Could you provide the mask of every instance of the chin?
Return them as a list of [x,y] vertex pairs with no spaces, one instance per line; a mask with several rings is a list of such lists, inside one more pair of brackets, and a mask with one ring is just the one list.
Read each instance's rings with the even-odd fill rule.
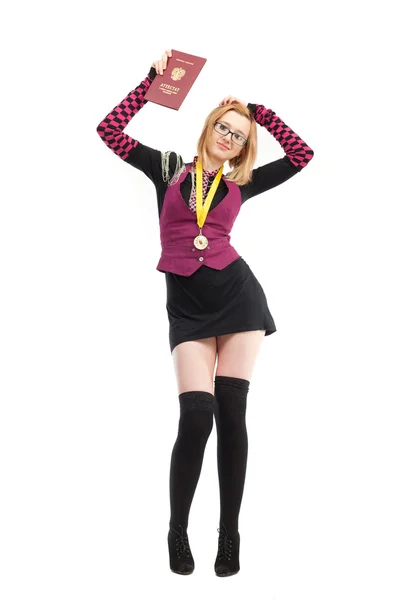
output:
[[229,154],[230,150],[223,149],[217,145],[216,146],[214,150],[214,151],[216,154],[216,155],[221,157],[226,160],[228,158],[226,158]]

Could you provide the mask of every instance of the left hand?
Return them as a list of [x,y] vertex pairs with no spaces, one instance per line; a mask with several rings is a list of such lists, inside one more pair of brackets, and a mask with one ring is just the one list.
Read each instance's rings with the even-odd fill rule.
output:
[[219,106],[223,106],[235,103],[236,102],[242,104],[243,106],[247,106],[247,103],[244,101],[232,96],[226,96],[219,104]]

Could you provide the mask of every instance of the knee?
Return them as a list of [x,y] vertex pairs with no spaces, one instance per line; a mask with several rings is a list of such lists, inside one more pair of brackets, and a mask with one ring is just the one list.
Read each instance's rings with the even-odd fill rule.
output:
[[215,378],[215,399],[216,405],[215,409],[217,415],[221,417],[225,416],[229,419],[238,419],[246,413],[247,401],[247,396],[249,391],[250,381],[246,379],[228,376],[217,376]]
[[213,427],[214,403],[214,395],[205,391],[190,391],[179,394],[180,412],[179,431],[188,434],[196,440],[206,440],[209,436]]
[[221,399],[237,399],[246,400],[249,391],[250,381],[246,379],[229,376],[216,375],[214,386],[214,394],[217,401]]

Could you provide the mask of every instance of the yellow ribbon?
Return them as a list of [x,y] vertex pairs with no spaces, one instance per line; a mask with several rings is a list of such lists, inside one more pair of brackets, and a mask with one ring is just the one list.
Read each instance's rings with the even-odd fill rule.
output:
[[197,222],[201,230],[202,229],[212,201],[222,176],[223,168],[223,164],[218,172],[214,180],[206,197],[204,207],[203,204],[203,181],[202,164],[198,158],[196,165],[196,202]]

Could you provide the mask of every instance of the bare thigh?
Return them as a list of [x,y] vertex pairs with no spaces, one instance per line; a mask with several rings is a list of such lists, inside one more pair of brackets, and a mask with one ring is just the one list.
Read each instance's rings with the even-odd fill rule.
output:
[[214,371],[216,359],[217,347],[216,336],[204,339],[184,342],[177,345],[173,350],[172,354],[179,394],[188,391],[205,391],[210,393],[214,393]]
[[221,375],[246,379],[250,382],[254,369],[255,363],[259,353],[265,334],[265,330],[257,330],[255,331],[248,331],[235,333],[219,336],[217,338],[218,351],[216,375]]

